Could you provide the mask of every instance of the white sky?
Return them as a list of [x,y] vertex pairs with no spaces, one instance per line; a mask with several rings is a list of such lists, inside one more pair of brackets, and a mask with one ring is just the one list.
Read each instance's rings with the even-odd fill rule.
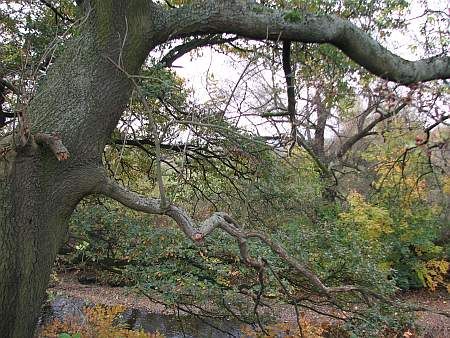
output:
[[[203,48],[201,57],[197,57],[192,55],[185,55],[174,63],[175,66],[180,67],[175,69],[177,73],[187,81],[188,87],[193,87],[199,97],[203,97],[208,94],[205,89],[206,83],[205,76],[207,72],[214,74],[215,79],[219,81],[229,80],[236,82],[240,76],[240,72],[235,70],[230,62],[230,58],[217,52],[210,48]],[[407,19],[413,19],[410,24],[407,30],[400,32],[396,31],[382,44],[394,53],[404,58],[411,60],[416,60],[423,57],[423,50],[420,46],[424,43],[424,36],[419,31],[419,26],[425,22],[425,17],[414,19],[418,16],[423,13],[422,7],[419,0],[413,0],[410,9],[410,13],[407,15]],[[449,2],[445,0],[427,0],[430,10],[447,12],[450,16]],[[440,26],[449,28],[450,21],[441,23]],[[414,52],[411,51],[410,45],[418,45],[418,49]]]
[[[248,61],[244,61],[240,64],[232,61],[232,57],[236,58],[236,56],[227,56],[217,52],[210,48],[203,48],[201,52],[201,56],[191,55],[185,55],[174,63],[177,74],[185,79],[188,88],[192,88],[194,92],[194,98],[199,102],[204,102],[208,100],[207,83],[207,76],[214,75],[214,81],[216,81],[222,86],[230,88],[229,93],[238,81],[245,66],[247,65]],[[409,22],[408,29],[400,32],[396,30],[381,43],[394,53],[408,60],[416,60],[422,58],[425,53],[423,47],[425,40],[423,35],[420,31],[420,25],[425,22],[427,16],[416,18],[424,13],[419,0],[413,0],[407,18]],[[428,5],[430,10],[439,11],[443,11],[449,14],[448,4],[446,0],[428,0]],[[437,28],[444,29],[449,27],[450,21],[435,23]],[[419,47],[413,52],[411,48],[412,44]],[[266,132],[262,131],[265,134],[270,134],[270,128],[268,125]],[[248,124],[241,120],[241,127]],[[245,81],[241,81],[239,85],[243,86]],[[254,84],[256,83],[255,79],[252,79]]]

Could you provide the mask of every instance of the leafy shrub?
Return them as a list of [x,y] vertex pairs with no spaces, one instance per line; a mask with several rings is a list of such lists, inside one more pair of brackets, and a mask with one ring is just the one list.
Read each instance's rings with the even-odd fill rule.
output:
[[[443,228],[448,227],[446,205],[448,198],[446,191],[447,176],[432,166],[433,153],[427,147],[416,143],[423,127],[419,124],[408,131],[402,130],[402,119],[392,121],[392,129],[385,131],[383,141],[373,142],[362,156],[366,160],[373,165],[375,178],[371,185],[375,189],[356,205],[354,195],[349,195],[349,209],[345,221],[351,222],[352,217],[354,225],[365,228],[368,233],[374,229],[382,230],[374,239],[374,245],[384,246],[387,256],[385,260],[380,261],[391,273],[398,286],[405,289],[428,287],[433,290],[439,285],[446,286],[445,276],[448,264],[448,254],[443,247],[437,244]],[[374,212],[379,214],[374,216]]]

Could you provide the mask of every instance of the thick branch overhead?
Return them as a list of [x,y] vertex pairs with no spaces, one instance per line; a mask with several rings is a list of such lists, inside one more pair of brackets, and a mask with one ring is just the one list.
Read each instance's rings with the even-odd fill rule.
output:
[[436,56],[416,61],[408,61],[392,53],[356,26],[349,21],[333,15],[318,15],[301,11],[286,11],[271,9],[246,1],[219,1],[208,0],[204,1],[195,1],[193,4],[170,10],[161,19],[164,33],[162,39],[173,39],[198,34],[227,33],[258,40],[269,39],[273,40],[294,41],[309,43],[328,43],[337,47],[351,59],[377,76],[403,84],[408,84],[425,81],[450,78],[450,59],[448,55]]

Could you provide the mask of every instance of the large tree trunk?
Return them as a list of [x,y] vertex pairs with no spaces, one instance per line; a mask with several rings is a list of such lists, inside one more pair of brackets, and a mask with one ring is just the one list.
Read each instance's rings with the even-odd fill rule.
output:
[[31,145],[19,150],[12,160],[10,171],[0,174],[0,337],[32,337],[56,254],[63,242],[67,229],[68,219],[79,200],[94,190],[102,175],[101,155],[106,141],[115,127],[131,93],[131,84],[124,72],[118,69],[115,63],[132,75],[139,70],[151,46],[149,39],[144,38],[142,26],[136,24],[137,13],[141,14],[150,8],[147,1],[135,1],[133,6],[121,1],[100,1],[93,4],[81,34],[71,42],[53,67],[28,107],[27,112],[33,133],[58,133],[71,154],[69,161],[59,162],[48,149]]
[[38,172],[46,167],[41,166],[39,157],[34,154],[28,149],[15,161],[12,175],[8,179],[1,182],[2,189],[0,202],[2,206],[0,217],[0,312],[1,316],[0,327],[0,337],[26,337],[32,335],[36,318],[43,300],[48,279],[55,256],[66,230],[67,219],[74,205],[65,205],[61,202],[61,191],[51,182],[52,171]]

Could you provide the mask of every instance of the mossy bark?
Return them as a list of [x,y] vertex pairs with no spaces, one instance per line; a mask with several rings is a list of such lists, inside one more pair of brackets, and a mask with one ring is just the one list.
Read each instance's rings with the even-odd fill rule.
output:
[[11,166],[10,172],[0,177],[0,337],[22,338],[33,336],[35,327],[56,253],[64,241],[70,216],[80,199],[94,190],[102,176],[101,154],[106,143],[129,99],[132,89],[130,81],[115,63],[132,75],[138,71],[152,46],[148,19],[143,30],[143,15],[149,16],[151,8],[146,1],[121,2],[111,1],[93,1],[87,11],[88,16],[79,34],[69,43],[28,106],[27,112],[33,132],[58,133],[71,154],[70,160],[59,162],[49,150],[41,147],[29,146],[18,150]]

